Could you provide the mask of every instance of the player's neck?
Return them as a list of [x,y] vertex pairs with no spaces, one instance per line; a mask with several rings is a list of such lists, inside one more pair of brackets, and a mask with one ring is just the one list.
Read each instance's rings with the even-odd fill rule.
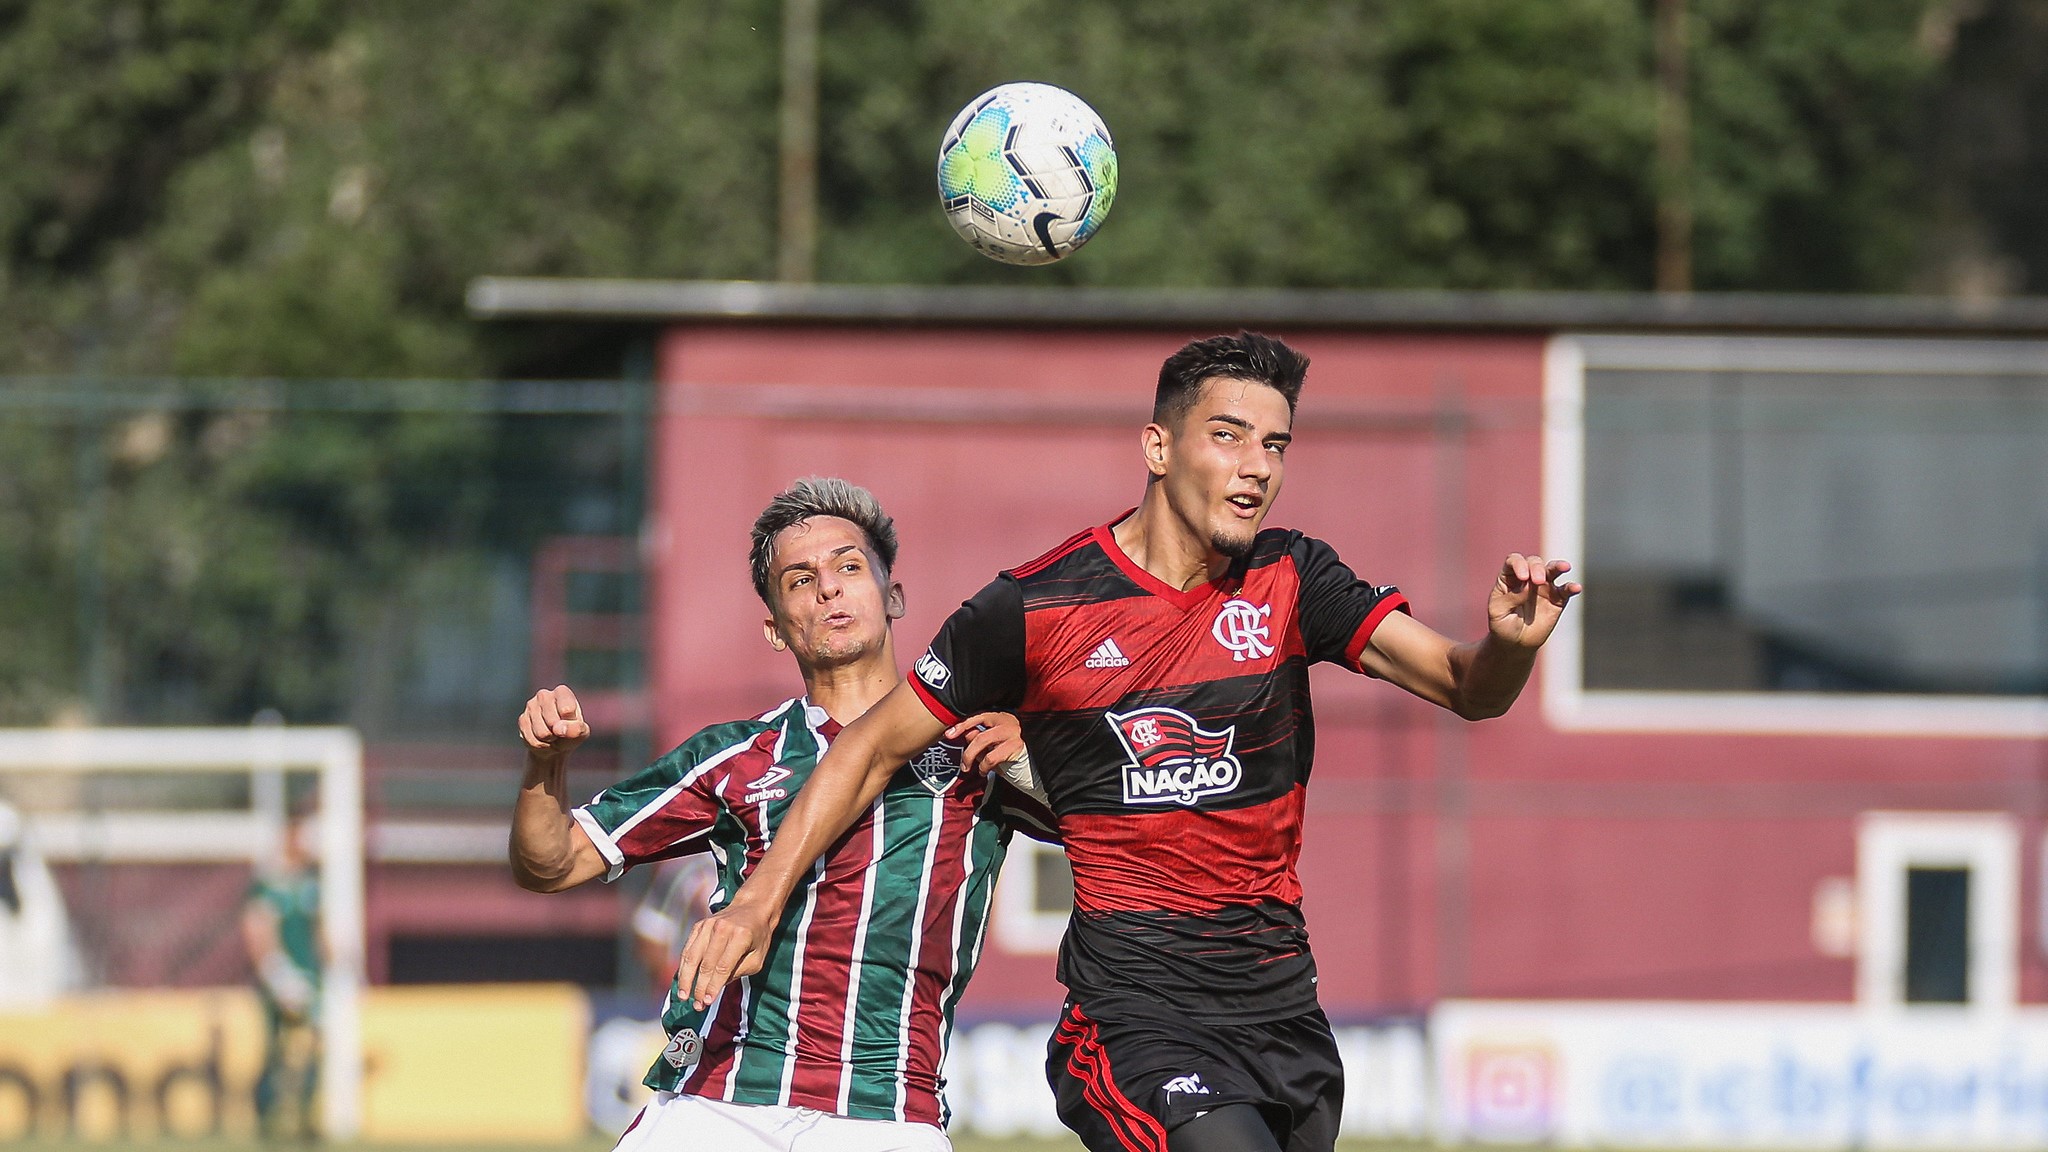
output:
[[820,708],[842,725],[850,724],[896,687],[902,678],[896,662],[892,636],[875,650],[847,663],[800,669],[810,704]]
[[1111,529],[1116,544],[1130,560],[1169,586],[1186,591],[1224,575],[1232,562],[1229,557],[1215,550],[1201,535],[1173,513],[1159,484],[1149,486],[1137,510]]

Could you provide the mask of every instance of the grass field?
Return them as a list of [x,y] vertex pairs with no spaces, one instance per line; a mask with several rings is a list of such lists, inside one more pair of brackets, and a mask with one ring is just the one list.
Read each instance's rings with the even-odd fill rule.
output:
[[[257,1144],[248,1140],[132,1140],[128,1142],[83,1142],[79,1140],[0,1140],[0,1150],[7,1152],[257,1152],[261,1150],[283,1151],[317,1147],[317,1152],[610,1152],[613,1143],[607,1138],[593,1138],[577,1144]],[[1078,1140],[987,1140],[973,1136],[953,1136],[953,1152],[1083,1152]],[[1342,1142],[1343,1152],[1435,1152],[1428,1144],[1377,1144],[1373,1142]]]
[[[7,1152],[292,1152],[303,1148],[324,1152],[611,1152],[611,1139],[595,1139],[572,1144],[469,1145],[326,1144],[304,1145],[289,1143],[263,1144],[254,1142],[177,1140],[118,1142],[96,1142],[37,1139],[29,1141],[0,1141],[0,1150]],[[1070,1139],[1041,1140],[1029,1139],[994,1140],[962,1136],[954,1138],[955,1152],[1082,1152],[1082,1145]]]

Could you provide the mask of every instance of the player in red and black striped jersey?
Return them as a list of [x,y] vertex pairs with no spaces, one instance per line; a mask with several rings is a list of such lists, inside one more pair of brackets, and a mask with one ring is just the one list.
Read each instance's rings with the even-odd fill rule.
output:
[[1307,667],[1318,660],[1359,668],[1358,655],[1382,620],[1407,606],[1398,590],[1361,583],[1326,544],[1295,532],[1268,528],[1223,578],[1184,591],[1165,584],[1134,563],[1104,525],[1078,535],[1042,558],[1001,575],[947,620],[909,682],[927,710],[947,724],[997,707],[1018,714],[1073,868],[1076,912],[1061,952],[1060,977],[1078,1001],[1099,1013],[1162,1002],[1195,1017],[1221,1022],[1278,1020],[1316,1009],[1314,969],[1299,909],[1302,893],[1295,869],[1314,745]]
[[732,975],[755,969],[767,929],[801,874],[905,758],[943,729],[997,709],[1014,710],[1074,869],[1075,909],[1059,962],[1070,997],[1052,1044],[1048,1069],[1063,1118],[1092,1149],[1134,1152],[1331,1148],[1343,1086],[1333,1038],[1317,1002],[1296,866],[1314,739],[1308,665],[1328,661],[1387,681],[1473,720],[1505,712],[1578,585],[1561,580],[1569,564],[1510,553],[1489,592],[1487,636],[1458,645],[1412,619],[1398,590],[1360,580],[1324,542],[1262,523],[1279,491],[1306,359],[1275,339],[1245,333],[1190,343],[1166,362],[1142,445],[1150,479],[1140,507],[1000,576],[949,618],[909,681],[848,729],[818,767],[771,849],[727,911],[698,925],[686,950],[681,972],[705,1001]]

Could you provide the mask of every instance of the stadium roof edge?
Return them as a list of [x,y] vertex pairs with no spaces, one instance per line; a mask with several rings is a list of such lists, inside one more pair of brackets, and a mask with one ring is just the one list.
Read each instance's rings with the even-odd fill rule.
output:
[[764,282],[482,277],[468,285],[467,308],[478,319],[652,323],[722,322],[1115,327],[1258,326],[1494,331],[1600,330],[2003,335],[2048,335],[2048,297],[1981,299],[1907,296],[1704,293],[1393,291],[1266,289],[1164,289],[812,284]]

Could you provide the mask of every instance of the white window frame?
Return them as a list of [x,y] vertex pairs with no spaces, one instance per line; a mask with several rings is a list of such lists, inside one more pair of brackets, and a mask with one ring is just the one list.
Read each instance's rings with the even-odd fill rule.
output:
[[[1857,844],[1858,948],[1856,987],[1858,1006],[1871,1012],[1956,1013],[1990,1017],[2012,1012],[2018,1001],[2020,933],[2019,836],[2015,819],[2005,814],[1869,812],[1860,819]],[[1904,969],[1906,950],[1906,874],[1912,868],[1969,868],[1969,1002],[1964,1005],[1907,1004],[1904,1000]]]
[[[1544,352],[1543,481],[1543,537],[1547,555],[1571,559],[1590,596],[1599,595],[1597,557],[1589,565],[1584,548],[1585,470],[1584,406],[1586,369],[1839,372],[1853,373],[2041,375],[2048,360],[2048,342],[2029,341],[1566,334],[1549,339]],[[1582,612],[1567,611],[1543,654],[1542,701],[1547,721],[1561,730],[2014,738],[2048,738],[2048,698],[1797,692],[1702,692],[1587,689],[1583,686]]]
[[1015,955],[1044,955],[1058,953],[1069,919],[1069,913],[1047,913],[1039,910],[1037,896],[1038,854],[1063,855],[1063,848],[1018,835],[1014,837],[995,892],[995,934],[1002,951]]
[[2037,902],[2035,910],[2036,924],[2036,945],[2043,957],[2048,957],[2048,832],[2044,832],[2037,844],[2036,898]]

